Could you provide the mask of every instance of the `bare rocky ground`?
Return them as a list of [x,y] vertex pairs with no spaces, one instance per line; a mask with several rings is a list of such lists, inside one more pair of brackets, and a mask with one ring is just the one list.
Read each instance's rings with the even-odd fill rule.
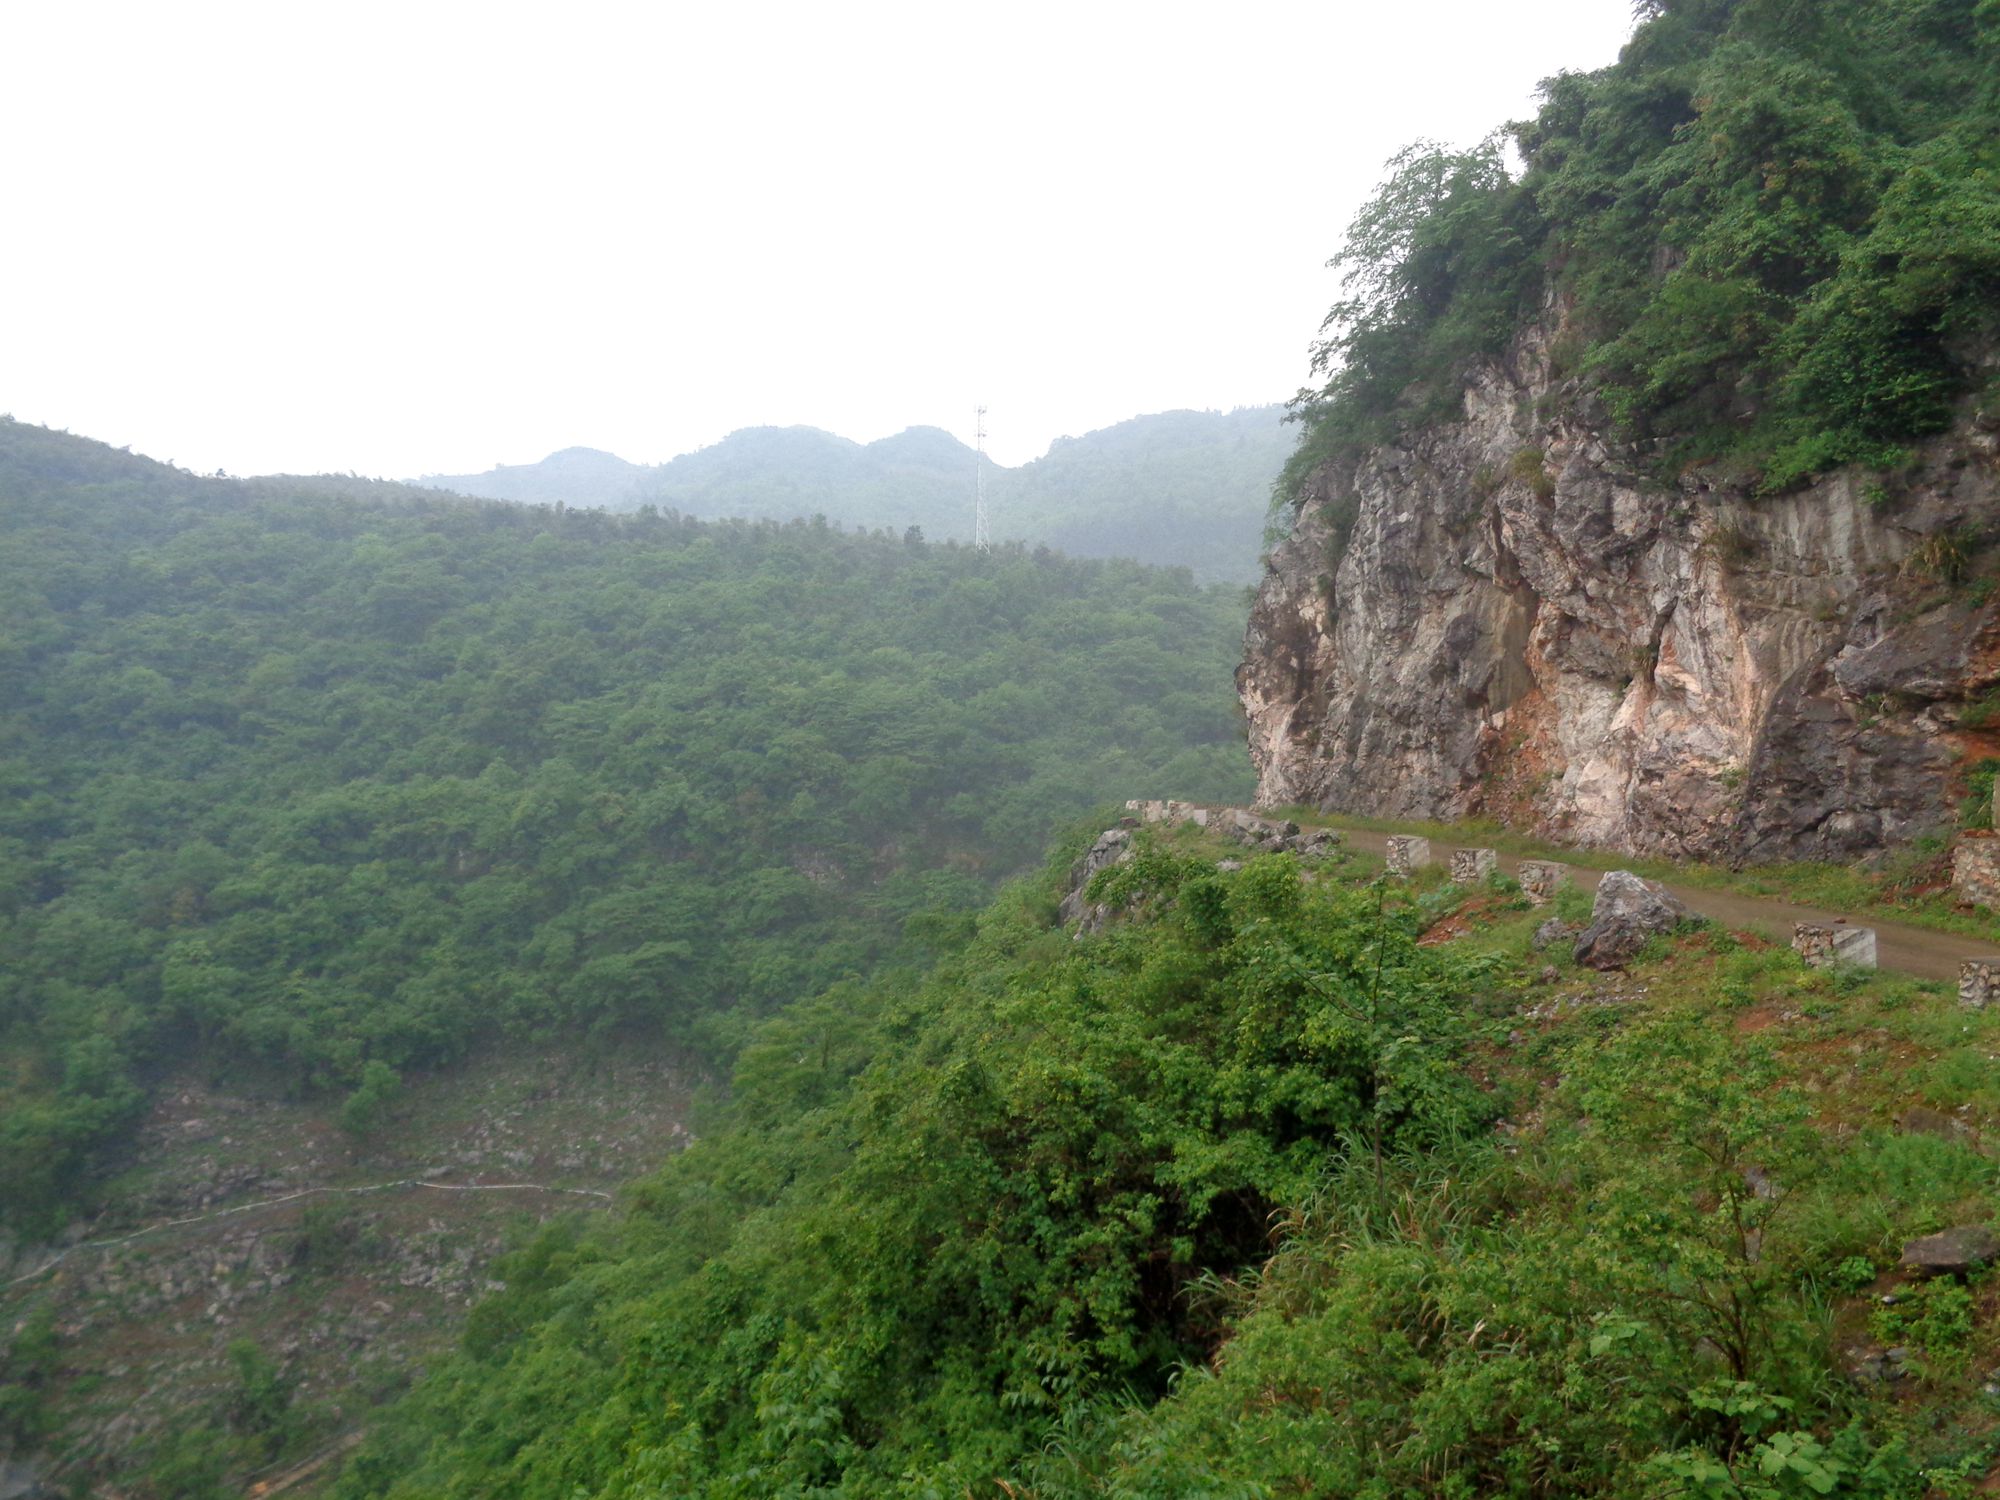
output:
[[455,1341],[468,1308],[491,1285],[494,1258],[540,1220],[607,1207],[612,1192],[688,1142],[689,1072],[672,1061],[625,1051],[613,1056],[492,1055],[410,1083],[383,1128],[359,1142],[337,1127],[337,1099],[298,1104],[179,1080],[161,1090],[133,1157],[98,1221],[70,1228],[67,1246],[0,1247],[0,1330],[11,1334],[46,1318],[55,1332],[56,1368],[45,1392],[50,1428],[34,1454],[0,1455],[0,1493],[147,1494],[131,1483],[162,1436],[187,1423],[214,1422],[242,1381],[229,1346],[247,1339],[273,1364],[297,1414],[295,1440],[271,1464],[274,1474],[362,1423],[369,1408]]

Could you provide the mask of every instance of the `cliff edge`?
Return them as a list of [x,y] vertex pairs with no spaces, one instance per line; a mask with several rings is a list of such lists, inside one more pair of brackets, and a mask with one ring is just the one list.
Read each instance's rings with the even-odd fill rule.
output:
[[2000,679],[2000,604],[1966,576],[2000,485],[2000,413],[1966,405],[1952,430],[1920,442],[1894,477],[1846,469],[1779,496],[1756,497],[1749,478],[1697,465],[1665,479],[1650,447],[1618,443],[1587,387],[1551,367],[1563,314],[1554,307],[1499,358],[1478,364],[1463,390],[1463,415],[1317,470],[1305,487],[1287,537],[1271,552],[1249,624],[1239,682],[1262,806],[1294,804],[1382,816],[1450,820],[1479,814],[1561,840],[1674,856],[1739,861],[1863,858],[1952,823],[1957,765],[1987,752],[1966,709]]

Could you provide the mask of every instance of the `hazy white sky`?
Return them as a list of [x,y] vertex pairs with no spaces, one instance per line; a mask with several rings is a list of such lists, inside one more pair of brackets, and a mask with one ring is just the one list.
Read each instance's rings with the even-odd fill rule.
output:
[[0,58],[0,137],[7,141],[0,409],[207,471],[466,472],[580,443],[656,462],[748,425],[808,423],[864,440],[928,423],[971,437],[973,406],[988,405],[989,451],[1012,465],[1071,435],[1146,411],[1281,401],[1306,378],[1306,349],[1337,285],[1324,263],[1391,152],[1418,135],[1464,144],[1528,110],[1541,76],[1610,62],[1629,29],[1629,0],[1444,0],[1239,4],[543,4],[63,4],[14,6]]

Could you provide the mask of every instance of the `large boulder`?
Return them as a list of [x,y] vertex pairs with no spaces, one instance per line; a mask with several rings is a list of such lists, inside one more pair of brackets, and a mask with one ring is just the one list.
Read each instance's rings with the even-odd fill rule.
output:
[[1606,872],[1598,885],[1590,924],[1576,940],[1576,962],[1599,971],[1623,968],[1653,935],[1667,933],[1692,913],[1662,885],[1626,871]]
[[1343,835],[1337,831],[1324,828],[1301,834],[1290,840],[1291,847],[1300,855],[1311,858],[1319,858],[1331,855],[1343,843]]
[[2000,1258],[2000,1237],[1990,1227],[1969,1224],[1910,1241],[1903,1249],[1901,1263],[1904,1268],[1920,1275],[1931,1276],[1965,1274]]
[[1263,817],[1243,809],[1231,809],[1227,815],[1227,829],[1237,842],[1256,848],[1271,850],[1281,850],[1289,846],[1289,841],[1299,835],[1300,827],[1296,822],[1287,820],[1281,821]]

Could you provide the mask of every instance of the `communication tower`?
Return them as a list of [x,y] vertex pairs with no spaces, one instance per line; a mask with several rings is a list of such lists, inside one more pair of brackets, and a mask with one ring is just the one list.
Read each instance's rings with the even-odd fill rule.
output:
[[984,481],[984,457],[983,446],[986,433],[984,423],[987,408],[982,405],[977,408],[975,462],[975,497],[974,544],[981,552],[990,552],[991,544]]

